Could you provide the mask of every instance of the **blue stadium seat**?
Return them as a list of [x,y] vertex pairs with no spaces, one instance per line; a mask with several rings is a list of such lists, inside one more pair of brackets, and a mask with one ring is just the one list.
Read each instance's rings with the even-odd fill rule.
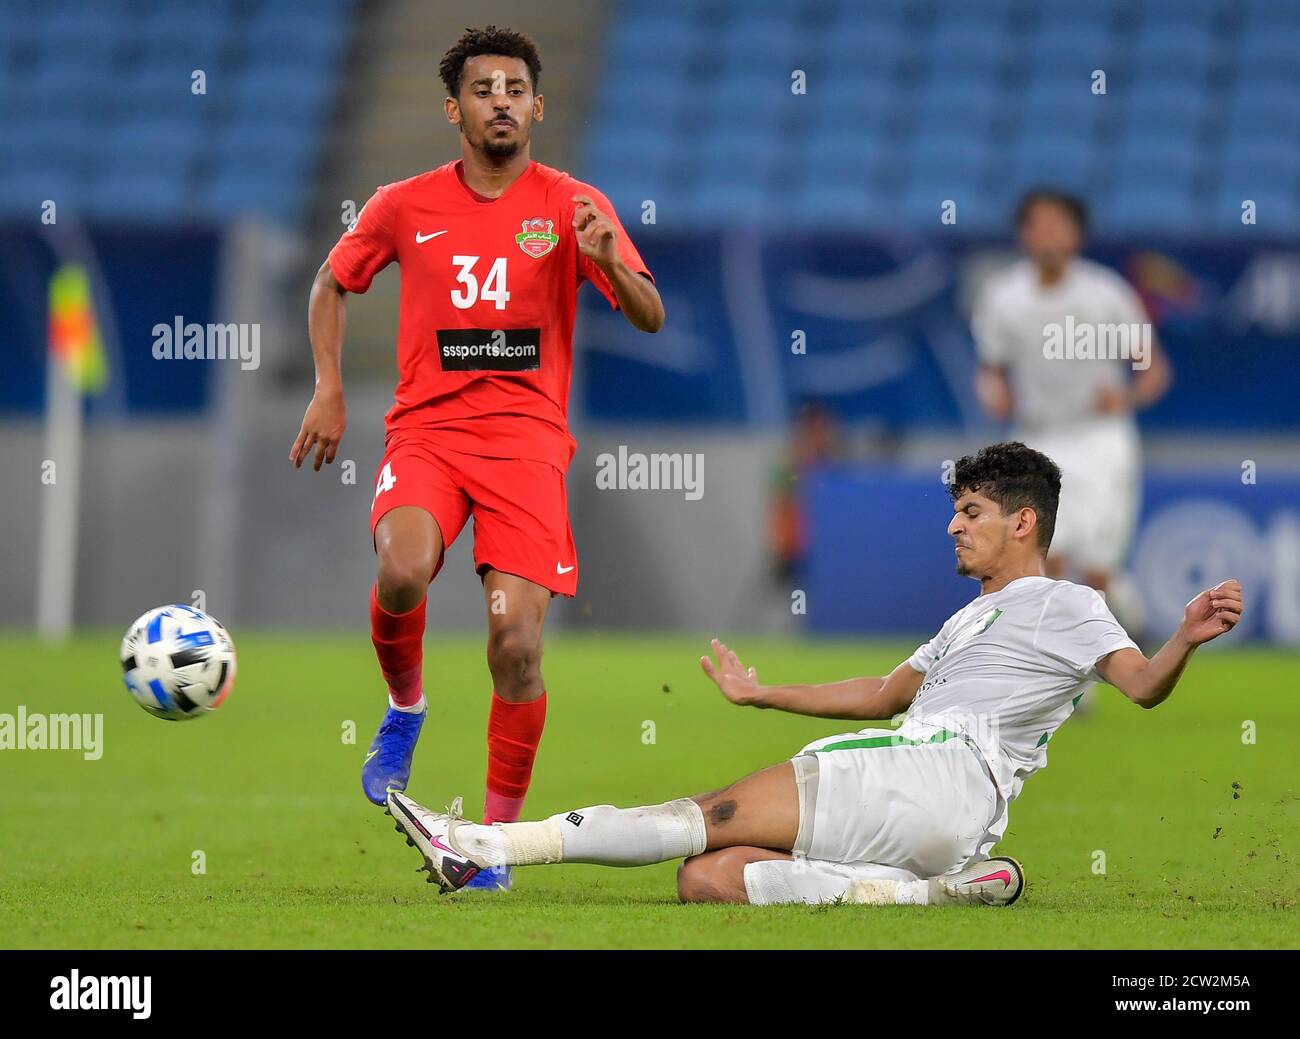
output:
[[750,133],[767,127],[770,133],[778,128],[766,121],[778,117],[781,112],[795,107],[808,112],[812,107],[806,95],[796,95],[791,92],[791,81],[788,73],[781,69],[765,70],[757,68],[746,68],[722,76],[716,86],[708,92],[708,108],[715,116],[732,121],[758,123],[750,126]]
[[655,61],[661,56],[687,53],[695,49],[700,39],[695,19],[684,12],[656,15],[651,11],[615,19],[606,41],[607,51],[620,59],[617,68],[623,68],[625,62]]
[[170,224],[186,218],[193,203],[193,197],[185,181],[165,167],[128,169],[111,169],[95,178],[89,185],[85,201],[85,210],[88,215],[101,220],[162,223]]
[[180,118],[147,114],[114,128],[108,140],[108,157],[116,166],[126,169],[148,169],[184,164],[191,160],[210,131],[203,118]]
[[[631,83],[606,82],[600,90],[588,154],[614,192],[672,198],[671,220],[700,217],[715,223],[798,222],[800,226],[899,229],[936,226],[941,198],[956,198],[961,230],[1002,231],[1016,193],[1030,185],[1059,184],[1095,201],[1102,227],[1176,234],[1222,217],[1223,202],[1247,187],[1263,197],[1277,227],[1297,216],[1295,193],[1300,172],[1300,18],[1265,0],[983,0],[857,2],[835,0],[792,6],[777,0],[713,0],[704,7],[683,0],[627,0],[606,34],[606,68],[636,68]],[[808,60],[808,95],[789,95],[788,70]],[[637,138],[616,134],[630,110],[640,116]],[[1092,72],[1107,72],[1107,94],[1092,94]],[[700,125],[699,97],[710,99],[713,122]],[[743,114],[732,124],[719,110]]]
[[1186,27],[1211,28],[1223,5],[1217,0],[1146,0],[1141,7],[1143,30]]
[[927,50],[932,66],[946,67],[953,61],[969,61],[982,59],[992,65],[1000,61],[1008,45],[1008,37],[1005,27],[990,20],[981,19],[973,21],[945,20],[939,24],[927,42]]
[[881,193],[864,180],[846,179],[808,181],[794,193],[782,208],[785,224],[802,229],[829,232],[876,232],[903,227],[903,219],[897,200]]
[[[0,111],[6,130],[6,146],[23,156],[19,164],[0,156],[0,206],[29,212],[32,196],[53,197],[72,212],[144,222],[176,220],[204,210],[219,219],[227,209],[255,211],[290,223],[300,218],[353,6],[352,0],[277,0],[272,4],[252,4],[239,0],[207,0],[201,5],[175,5],[154,0],[48,0],[47,4],[0,8]],[[224,165],[197,192],[189,177],[221,152]],[[207,75],[207,95],[194,95],[190,87],[194,68]]]
[[1187,91],[1175,85],[1162,82],[1146,81],[1136,85],[1125,97],[1124,124],[1128,130],[1146,137],[1161,139],[1181,138],[1195,140],[1203,121],[1200,91],[1189,96]]
[[39,166],[29,159],[29,164],[22,169],[6,169],[0,172],[0,204],[7,213],[19,214],[28,219],[39,210],[44,201],[53,200],[58,205],[61,217],[66,213],[76,214],[81,208],[79,196],[83,179],[66,168]]
[[272,113],[303,122],[303,133],[314,133],[328,101],[328,83],[317,75],[296,66],[261,65],[246,72],[237,83],[237,103],[240,110],[247,112]]
[[609,128],[607,132],[589,139],[584,165],[597,185],[626,179],[638,179],[643,177],[664,178],[674,154],[662,135],[647,132],[642,125],[626,122]]
[[693,186],[686,197],[682,223],[694,227],[761,227],[784,219],[781,208],[773,205],[774,200],[767,184],[744,176],[744,171],[729,165],[713,170],[713,176]]
[[749,67],[784,72],[791,68],[802,39],[797,11],[782,7],[768,10],[746,11],[717,32],[714,48],[719,55],[726,55],[729,65],[735,67]]
[[1275,0],[1242,0],[1241,11],[1244,28],[1247,32],[1265,31],[1284,35],[1300,31],[1300,8],[1293,4],[1280,3]]
[[895,22],[853,22],[835,24],[824,45],[826,54],[826,67],[848,70],[875,70],[872,79],[891,74],[901,59],[916,48],[916,41],[908,37],[901,25]]
[[1104,235],[1130,235],[1136,233],[1173,233],[1184,229],[1197,215],[1190,193],[1183,188],[1151,186],[1138,190],[1128,189],[1117,193],[1112,200],[1097,206],[1095,210],[1095,221],[1098,232]]
[[615,76],[606,79],[595,99],[595,121],[597,125],[615,127],[628,122],[630,113],[635,113],[637,122],[645,125],[648,132],[670,133],[681,114],[698,111],[700,82],[688,80],[678,71],[652,66],[637,75]]
[[1245,32],[1240,42],[1238,75],[1241,81],[1261,81],[1294,86],[1297,70],[1300,66],[1300,39],[1293,33],[1282,33],[1268,26],[1260,29]]
[[849,2],[843,3],[834,10],[829,30],[833,36],[862,32],[873,34],[901,30],[905,17],[913,5],[910,0],[877,0],[868,4]]
[[1257,81],[1243,81],[1238,83],[1229,103],[1229,125],[1236,131],[1278,136],[1284,139],[1294,138],[1300,131],[1300,92],[1288,84]]
[[1119,194],[1136,193],[1167,188],[1185,192],[1190,191],[1199,160],[1198,150],[1189,144],[1179,147],[1150,148],[1144,140],[1128,139],[1118,151],[1105,153],[1099,157],[1097,172],[1110,175]]
[[772,168],[784,152],[780,138],[774,133],[754,133],[752,125],[734,124],[720,127],[703,135],[696,145],[699,159],[711,168],[739,167],[744,169],[747,177],[765,178],[770,175]]
[[995,116],[1006,110],[1010,103],[1009,95],[994,82],[957,82],[941,78],[932,80],[921,90],[916,113],[918,131],[952,132],[959,126],[987,128]]
[[1067,138],[1051,139],[1025,137],[1020,140],[1012,162],[1012,180],[1019,186],[1054,184],[1077,190],[1089,183],[1096,153],[1089,142]]
[[1114,55],[1116,44],[1114,35],[1105,23],[1096,20],[1077,23],[1043,22],[1036,33],[1024,41],[1025,54],[1023,59],[1038,74],[1079,66],[1094,68]]
[[983,140],[936,136],[915,138],[909,153],[910,169],[912,177],[928,177],[932,179],[951,177],[964,183],[974,180],[989,159],[990,150]]
[[1256,185],[1256,190],[1283,190],[1300,188],[1300,142],[1275,138],[1264,138],[1250,141],[1235,140],[1234,146],[1225,150],[1220,166],[1221,182],[1241,186]]
[[1139,81],[1152,79],[1183,84],[1185,89],[1201,88],[1218,52],[1218,41],[1208,28],[1199,28],[1193,25],[1176,24],[1172,25],[1149,26],[1138,38],[1132,60]]
[[302,184],[275,176],[268,176],[257,168],[228,166],[222,169],[205,188],[196,194],[195,211],[208,218],[223,221],[240,218],[259,218],[290,225],[299,223],[305,210],[306,199]]

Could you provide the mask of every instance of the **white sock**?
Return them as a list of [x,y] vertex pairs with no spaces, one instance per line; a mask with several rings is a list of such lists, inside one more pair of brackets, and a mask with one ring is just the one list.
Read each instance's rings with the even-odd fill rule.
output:
[[390,693],[389,698],[390,707],[394,710],[405,713],[417,714],[423,712],[426,708],[426,701],[423,693],[416,704],[409,706],[400,706],[395,702]]
[[928,880],[902,881],[887,879],[863,879],[852,884],[846,892],[846,901],[857,904],[880,905],[929,905],[929,893]]
[[658,805],[624,809],[604,804],[554,816],[542,822],[458,826],[455,836],[457,844],[471,858],[485,865],[527,865],[562,862],[576,862],[620,866],[639,866],[701,854],[706,846],[704,819],[698,804],[687,798]]

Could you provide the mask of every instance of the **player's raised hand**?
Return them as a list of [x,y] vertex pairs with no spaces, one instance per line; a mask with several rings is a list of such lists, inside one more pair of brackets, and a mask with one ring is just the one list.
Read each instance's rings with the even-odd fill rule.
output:
[[618,260],[616,243],[617,231],[612,221],[598,209],[590,196],[578,195],[571,200],[578,205],[572,221],[580,251],[603,268],[615,264]]
[[333,463],[346,426],[346,407],[342,391],[322,393],[318,388],[306,410],[301,427],[289,454],[289,459],[295,468],[300,468],[315,448],[314,470],[318,472],[323,464]]
[[1230,630],[1238,623],[1244,607],[1241,585],[1236,579],[1230,579],[1202,592],[1187,604],[1182,625],[1183,634],[1192,645],[1199,645],[1209,641]]
[[745,667],[737,655],[715,637],[710,644],[717,659],[716,665],[707,654],[700,658],[701,667],[719,688],[727,699],[738,705],[750,705],[756,701],[759,688],[758,678],[755,667]]

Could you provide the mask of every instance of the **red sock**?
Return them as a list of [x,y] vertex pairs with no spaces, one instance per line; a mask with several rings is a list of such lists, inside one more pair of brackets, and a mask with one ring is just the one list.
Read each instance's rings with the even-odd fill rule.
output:
[[405,613],[391,614],[379,604],[376,585],[370,596],[370,611],[372,638],[382,673],[387,684],[392,702],[400,707],[411,707],[418,704],[423,694],[422,683],[422,641],[425,628],[426,600],[422,599],[418,605]]
[[514,822],[519,819],[545,722],[546,694],[533,701],[525,703],[511,703],[493,692],[488,725],[488,761],[484,823]]

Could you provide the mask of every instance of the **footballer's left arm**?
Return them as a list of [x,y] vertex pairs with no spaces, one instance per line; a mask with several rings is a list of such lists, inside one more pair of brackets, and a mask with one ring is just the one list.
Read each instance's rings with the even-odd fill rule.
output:
[[654,333],[662,327],[665,317],[663,305],[656,287],[646,276],[635,272],[625,265],[621,259],[616,257],[614,263],[609,266],[602,265],[602,269],[611,282],[620,308],[629,322],[640,331]]
[[631,325],[642,331],[654,333],[662,327],[665,317],[664,307],[656,287],[648,277],[632,270],[620,257],[617,240],[618,229],[613,221],[599,209],[589,196],[580,195],[573,198],[576,207],[573,219],[573,225],[581,253],[600,268],[609,281],[621,310]]
[[1232,629],[1239,621],[1243,608],[1242,590],[1238,580],[1228,580],[1202,592],[1187,605],[1183,620],[1174,634],[1150,660],[1137,649],[1127,648],[1114,651],[1099,661],[1095,667],[1103,680],[1117,688],[1131,700],[1146,709],[1156,707],[1171,694],[1195,648]]

